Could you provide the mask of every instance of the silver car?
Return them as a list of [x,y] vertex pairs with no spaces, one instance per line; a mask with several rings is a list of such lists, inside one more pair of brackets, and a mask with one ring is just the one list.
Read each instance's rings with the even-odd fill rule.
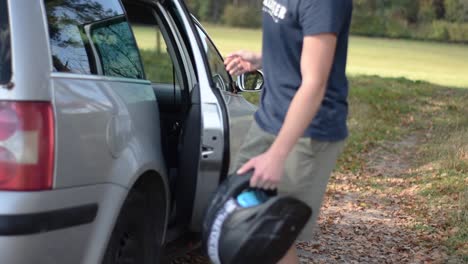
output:
[[242,97],[240,93],[260,90],[263,82],[259,72],[241,76],[236,84],[225,70],[222,57],[200,24],[194,20],[181,0],[0,0],[0,264],[129,263],[158,263],[164,245],[188,232],[199,232],[204,211],[219,183],[227,176],[231,157],[235,155],[252,119],[252,115],[256,108]]

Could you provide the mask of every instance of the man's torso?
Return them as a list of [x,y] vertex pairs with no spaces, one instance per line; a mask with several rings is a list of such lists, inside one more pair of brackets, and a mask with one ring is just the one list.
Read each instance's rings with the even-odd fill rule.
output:
[[348,112],[347,98],[348,94],[348,82],[345,74],[349,32],[352,4],[352,0],[264,0],[263,5],[263,68],[265,76],[265,90],[263,91],[259,110],[256,114],[257,123],[266,131],[277,135],[282,125],[292,99],[300,86],[302,82],[300,64],[304,36],[325,33],[335,33],[337,37],[337,47],[325,97],[317,114],[310,126],[305,131],[304,136],[323,141],[339,141],[347,137],[348,133],[346,123]]

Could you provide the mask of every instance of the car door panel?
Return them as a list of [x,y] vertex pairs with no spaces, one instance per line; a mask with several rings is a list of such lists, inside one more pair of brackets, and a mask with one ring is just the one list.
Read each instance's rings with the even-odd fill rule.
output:
[[[111,182],[117,184],[130,187],[135,179],[146,169],[165,173],[164,165],[159,146],[159,135],[157,103],[150,84],[139,81],[119,81],[98,77],[79,80],[72,75],[58,73],[53,76],[53,89],[57,128],[57,150],[56,173],[62,176],[56,178],[55,186],[58,188]],[[147,146],[156,146],[151,149]]]
[[199,22],[195,20],[199,35],[204,43],[204,47],[209,61],[212,77],[219,91],[221,91],[223,99],[227,107],[229,115],[230,147],[230,157],[232,158],[229,171],[232,172],[235,170],[234,165],[235,158],[241,146],[244,139],[247,135],[248,131],[253,120],[253,115],[257,109],[257,107],[246,100],[241,94],[237,93],[237,88],[228,72],[225,69],[224,62],[222,57],[217,48]]
[[[209,69],[206,56],[202,51],[202,45],[193,23],[185,5],[181,0],[172,0],[174,9],[172,10],[182,26],[186,38],[185,45],[191,50],[194,66],[198,80],[198,85],[194,87],[197,92],[192,91],[192,108],[193,115],[198,114],[194,111],[199,111],[200,119],[200,146],[197,157],[186,157],[193,159],[198,159],[197,173],[193,203],[189,226],[192,231],[198,231],[200,230],[206,208],[210,202],[210,198],[217,188],[221,180],[227,173],[229,161],[229,125],[227,109],[220,93],[219,90],[213,88],[214,84],[209,73]],[[184,144],[190,144],[184,140],[182,148],[191,149]],[[185,137],[189,137],[186,133]]]

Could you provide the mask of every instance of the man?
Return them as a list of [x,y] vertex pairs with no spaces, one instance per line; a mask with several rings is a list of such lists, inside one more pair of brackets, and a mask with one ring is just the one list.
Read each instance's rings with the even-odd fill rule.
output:
[[[348,111],[348,82],[345,74],[346,66],[349,30],[352,12],[352,0],[263,0],[263,54],[241,51],[229,55],[225,61],[226,68],[232,75],[236,75],[262,68],[265,75],[265,88],[261,97],[259,109],[255,115],[255,120],[236,160],[239,175],[254,169],[251,186],[266,189],[278,189],[279,194],[295,197],[309,204],[315,213],[298,240],[312,240],[313,228],[319,212],[330,175],[342,150],[348,133],[346,123]],[[279,263],[298,263],[299,261],[294,245]]]

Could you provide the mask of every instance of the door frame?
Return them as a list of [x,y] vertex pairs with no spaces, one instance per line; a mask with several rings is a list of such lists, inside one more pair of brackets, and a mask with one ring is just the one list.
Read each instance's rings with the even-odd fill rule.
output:
[[198,34],[191,16],[185,4],[180,0],[173,0],[175,11],[179,12],[189,43],[185,44],[192,48],[193,57],[196,68],[200,93],[201,115],[202,128],[201,143],[202,148],[200,155],[196,192],[190,227],[191,231],[200,231],[201,229],[206,209],[210,202],[212,196],[215,191],[228,172],[230,159],[229,144],[229,120],[228,111],[223,98],[219,89],[216,88],[212,79],[206,54],[203,50],[203,45]]

